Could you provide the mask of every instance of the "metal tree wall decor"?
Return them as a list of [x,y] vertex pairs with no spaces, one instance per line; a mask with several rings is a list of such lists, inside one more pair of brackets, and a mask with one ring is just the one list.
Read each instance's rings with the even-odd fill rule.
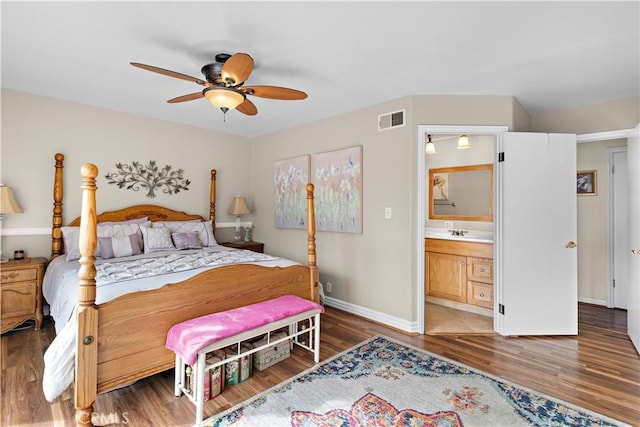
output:
[[162,189],[162,192],[169,195],[178,193],[182,190],[187,191],[191,182],[183,177],[183,169],[172,170],[172,166],[166,164],[163,168],[159,169],[155,161],[151,160],[146,166],[140,163],[135,161],[130,165],[119,163],[116,164],[117,172],[107,173],[105,176],[109,184],[116,184],[120,188],[137,191],[141,188],[147,189],[146,197],[151,198],[156,198],[155,189]]

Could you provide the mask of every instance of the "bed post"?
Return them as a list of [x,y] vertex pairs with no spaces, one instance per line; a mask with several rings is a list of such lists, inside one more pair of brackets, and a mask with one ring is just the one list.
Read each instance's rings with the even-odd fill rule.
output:
[[314,196],[314,184],[308,183],[306,187],[307,193],[307,223],[308,245],[308,264],[310,271],[310,275],[311,297],[314,302],[319,302],[319,273],[316,261],[316,250],[315,227]]
[[63,167],[64,155],[60,153],[56,153],[54,157],[55,161],[55,168],[53,192],[53,201],[52,229],[51,258],[52,259],[62,254],[63,249],[63,244],[61,228],[62,224],[62,220],[63,178]]
[[82,181],[82,204],[79,237],[80,261],[78,299],[76,351],[74,399],[76,411],[75,417],[77,426],[93,426],[91,418],[97,394],[97,382],[98,308],[95,304],[96,290],[95,282],[96,270],[94,265],[97,242],[96,196],[96,178],[98,174],[98,168],[92,164],[84,164],[81,169]]
[[216,222],[215,222],[216,188],[216,175],[217,171],[215,169],[211,169],[210,182],[210,218],[212,222],[213,231],[215,232]]

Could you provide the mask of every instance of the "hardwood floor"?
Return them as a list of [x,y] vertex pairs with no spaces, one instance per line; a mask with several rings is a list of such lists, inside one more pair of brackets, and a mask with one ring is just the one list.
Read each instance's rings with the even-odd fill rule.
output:
[[[322,336],[321,359],[326,359],[377,334],[383,334],[547,394],[636,426],[640,425],[640,358],[626,334],[626,312],[591,305],[579,304],[579,335],[574,337],[510,337],[479,335],[459,335],[411,336],[329,307],[322,319]],[[74,425],[73,392],[67,389],[52,405],[45,400],[42,391],[43,354],[55,334],[51,319],[46,319],[42,331],[27,330],[8,333],[1,337],[1,413],[0,426],[53,426]],[[97,424],[117,425],[126,422],[134,426],[160,426],[193,425],[195,408],[184,398],[173,398],[173,371],[167,371],[124,388],[100,395],[94,407]],[[230,407],[312,366],[312,360],[308,352],[295,348],[292,357],[263,371],[258,371],[245,383],[228,387],[223,394],[205,406],[205,418]]]

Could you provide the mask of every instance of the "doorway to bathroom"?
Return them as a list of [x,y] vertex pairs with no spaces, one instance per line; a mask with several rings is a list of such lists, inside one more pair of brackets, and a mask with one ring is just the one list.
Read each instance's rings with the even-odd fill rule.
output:
[[[427,202],[425,194],[427,161],[424,152],[428,135],[446,134],[491,135],[495,137],[494,168],[495,172],[494,193],[493,253],[482,252],[481,260],[474,254],[458,254],[464,258],[442,259],[441,271],[460,269],[467,265],[467,274],[479,275],[486,265],[486,258],[492,258],[492,309],[494,330],[503,335],[577,335],[577,286],[575,168],[576,136],[568,134],[520,133],[507,132],[507,127],[419,125],[418,130],[419,143],[418,182],[418,229],[422,231],[422,238],[416,240],[417,269],[416,282],[417,295],[424,295],[417,303],[419,333],[424,333],[425,309],[424,301],[427,246],[425,220]],[[476,280],[468,280],[467,291],[475,287],[471,296],[487,295],[487,288]]]

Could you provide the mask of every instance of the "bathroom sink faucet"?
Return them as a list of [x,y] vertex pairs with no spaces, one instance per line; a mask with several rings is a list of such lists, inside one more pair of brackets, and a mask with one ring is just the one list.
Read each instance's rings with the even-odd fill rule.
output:
[[464,233],[466,233],[466,231],[460,230],[450,230],[452,235],[455,236],[464,236]]

